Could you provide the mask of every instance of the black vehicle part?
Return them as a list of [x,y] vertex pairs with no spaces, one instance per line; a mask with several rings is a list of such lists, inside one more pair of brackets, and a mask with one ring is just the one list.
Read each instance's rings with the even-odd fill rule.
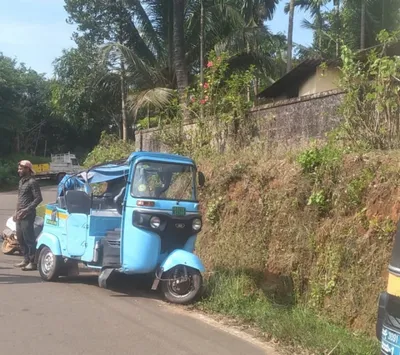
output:
[[395,237],[395,240],[392,252],[390,263],[390,267],[396,269],[400,270],[400,220],[399,223],[397,225],[397,229]]
[[199,270],[180,265],[179,265],[178,266],[166,272],[163,277],[167,279],[167,281],[162,281],[161,287],[165,298],[172,303],[185,305],[196,301],[198,297],[200,297],[202,289],[202,276]]
[[[193,220],[197,219],[201,219],[200,215],[174,216],[163,212],[141,211],[133,211],[133,225],[139,228],[150,230],[158,234],[161,238],[161,252],[170,251],[178,248],[182,248],[190,237],[200,232],[200,230],[194,231],[192,227]],[[157,228],[152,228],[150,224],[151,217],[160,217],[160,226]]]
[[101,240],[102,256],[102,263],[103,267],[107,267],[118,268],[121,266],[120,259],[120,247],[121,233],[119,229],[111,231],[108,231],[106,236]]
[[115,269],[111,268],[106,268],[105,270],[104,268],[98,278],[98,281],[99,287],[103,288],[107,288],[107,281],[110,280],[112,274],[114,273]]
[[382,335],[382,330],[384,321],[386,314],[386,309],[389,297],[389,296],[386,292],[382,292],[379,297],[378,306],[378,314],[376,326],[376,336],[379,341],[381,341]]
[[376,334],[377,338],[381,341],[382,334],[382,330],[383,326],[387,326],[397,333],[400,333],[400,298],[392,295],[386,292],[382,292],[379,297],[378,316],[376,327]]
[[56,177],[56,180],[57,184],[61,184],[60,183],[65,176],[67,174],[64,172],[60,172],[62,173],[58,173]]

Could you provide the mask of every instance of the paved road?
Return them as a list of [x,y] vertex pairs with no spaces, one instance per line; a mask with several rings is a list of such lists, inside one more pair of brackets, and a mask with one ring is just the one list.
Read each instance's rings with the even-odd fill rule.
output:
[[[0,254],[0,321],[1,325],[0,344],[0,354],[15,355],[108,355],[112,354],[147,355],[191,354],[195,355],[253,355],[264,354],[273,355],[273,351],[253,341],[233,334],[225,329],[219,328],[188,314],[179,307],[170,306],[158,299],[157,295],[149,291],[135,289],[131,286],[117,286],[117,291],[104,290],[97,287],[97,279],[91,275],[84,274],[76,278],[55,283],[45,283],[41,281],[37,272],[24,272],[14,268],[13,264],[20,259],[16,256],[7,256]],[[0,229],[4,226],[6,219],[12,214],[16,201],[15,193],[0,193]],[[42,191],[46,202],[54,200],[55,188],[45,187]]]

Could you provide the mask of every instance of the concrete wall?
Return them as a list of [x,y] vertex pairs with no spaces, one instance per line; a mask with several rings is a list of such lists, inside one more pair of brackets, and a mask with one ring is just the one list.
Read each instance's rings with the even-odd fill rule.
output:
[[[308,140],[311,138],[323,138],[325,133],[336,127],[339,123],[341,119],[338,110],[344,94],[338,90],[333,90],[312,95],[300,97],[255,107],[250,111],[247,119],[254,123],[253,138],[272,142],[289,144],[302,140]],[[149,151],[160,151],[165,152],[169,150],[156,139],[159,129],[155,128],[136,132],[136,141],[137,149]],[[189,130],[195,126],[192,122],[186,122],[184,129]]]
[[135,132],[135,140],[136,150],[146,151],[163,152],[168,152],[168,148],[164,145],[157,139],[157,135],[160,130],[157,128],[152,128],[150,129],[142,130]]
[[338,110],[344,95],[340,90],[333,90],[312,95],[295,98],[283,101],[256,107],[250,111],[249,119],[255,121],[257,126],[256,132],[258,137],[263,140],[282,142],[294,141],[302,139],[319,138],[323,138],[325,133],[331,130],[337,126],[341,119]]
[[[152,128],[150,129],[142,130],[135,132],[135,144],[137,150],[147,151],[164,152],[168,152],[168,147],[158,140],[158,136],[161,130],[160,128]],[[184,122],[183,133],[187,132],[194,128],[195,124],[189,120]],[[168,128],[163,128],[166,129]]]

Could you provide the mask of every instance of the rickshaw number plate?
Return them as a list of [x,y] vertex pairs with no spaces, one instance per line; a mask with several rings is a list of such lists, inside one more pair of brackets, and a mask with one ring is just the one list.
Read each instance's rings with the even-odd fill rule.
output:
[[382,339],[381,346],[382,354],[393,355],[400,355],[400,335],[396,332],[392,332],[394,331],[390,330],[384,326],[382,332]]
[[183,207],[178,206],[174,206],[173,208],[172,206],[172,214],[175,216],[185,216],[186,214],[186,209]]

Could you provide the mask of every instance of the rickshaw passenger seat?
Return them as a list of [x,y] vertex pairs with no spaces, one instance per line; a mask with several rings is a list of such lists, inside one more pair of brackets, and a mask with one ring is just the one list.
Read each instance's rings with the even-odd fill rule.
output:
[[82,191],[70,190],[68,191],[67,191],[65,195],[65,199],[67,207],[69,213],[79,213],[89,215],[90,213],[92,202],[90,197],[84,192]]

